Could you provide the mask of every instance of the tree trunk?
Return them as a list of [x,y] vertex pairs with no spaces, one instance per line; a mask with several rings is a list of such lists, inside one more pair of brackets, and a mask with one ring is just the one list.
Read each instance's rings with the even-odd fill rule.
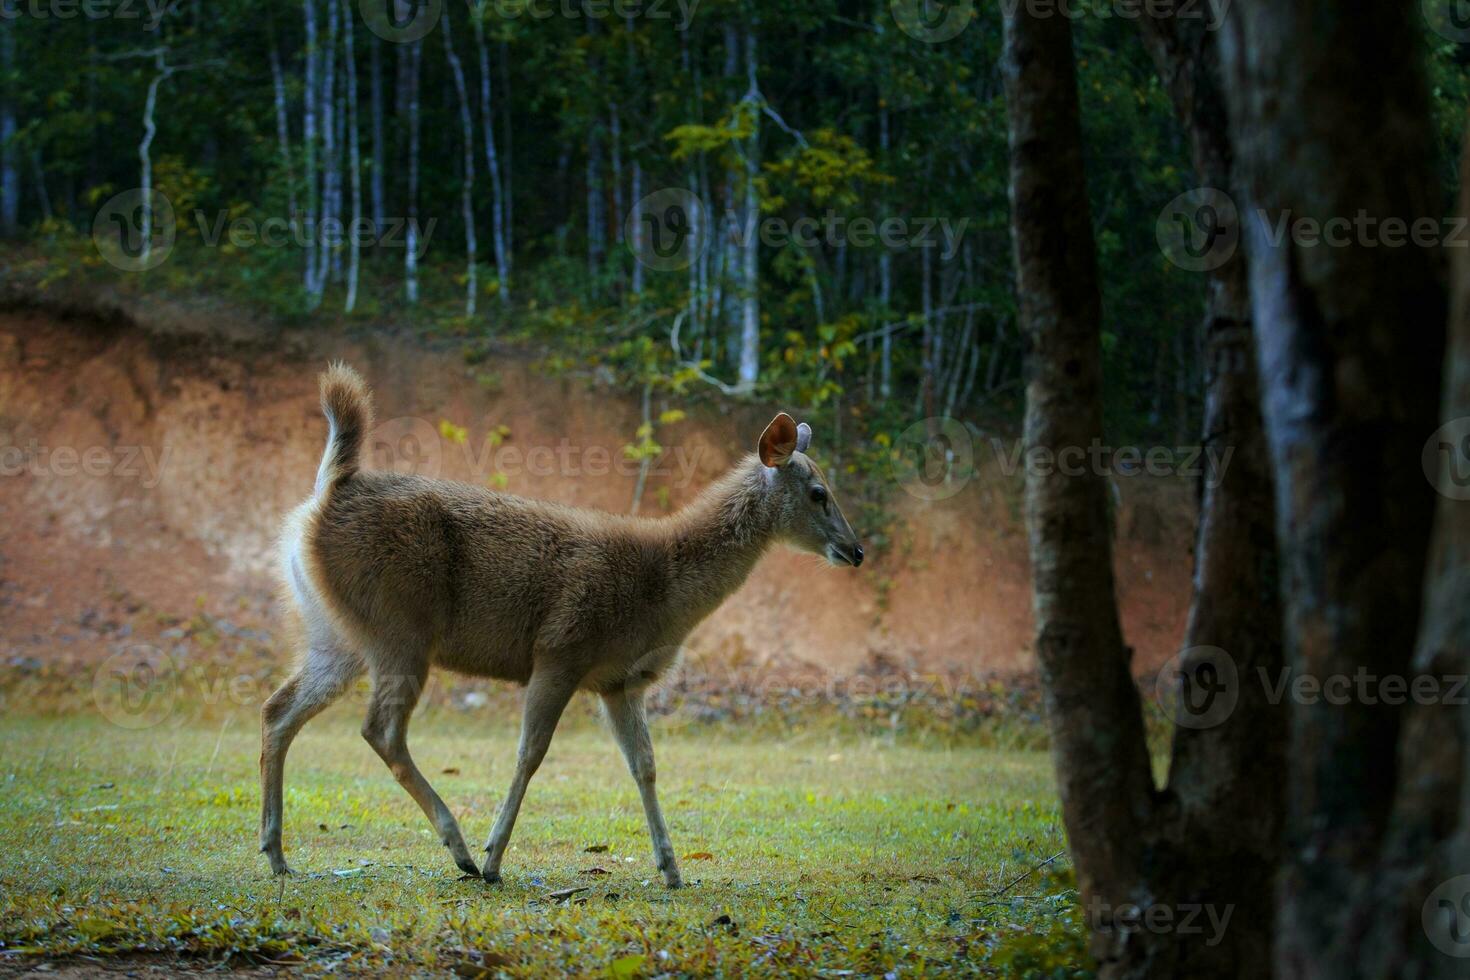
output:
[[288,214],[293,225],[297,218],[297,200],[293,161],[291,156],[289,122],[284,74],[275,37],[272,32],[269,53],[272,75],[278,145],[282,169],[288,188]]
[[336,69],[336,49],[339,26],[339,13],[336,3],[327,0],[327,37],[324,45],[317,85],[322,143],[321,164],[322,176],[320,196],[321,232],[317,237],[317,259],[314,274],[308,292],[308,309],[314,309],[321,303],[334,251],[327,231],[339,217],[336,211],[336,182],[339,178],[336,136],[334,96]]
[[155,50],[155,73],[148,86],[142,118],[143,134],[138,146],[138,154],[140,166],[140,188],[143,205],[140,210],[141,244],[140,262],[145,265],[150,261],[153,232],[153,179],[151,147],[157,131],[155,119],[158,92],[161,85],[173,72],[166,64],[167,49],[161,47]]
[[405,253],[405,297],[410,306],[418,302],[419,288],[417,269],[418,249],[418,199],[420,132],[420,80],[422,39],[411,42],[408,53],[407,107],[408,123],[407,230]]
[[445,56],[450,68],[455,90],[458,100],[462,142],[462,165],[463,175],[461,193],[462,218],[465,228],[466,274],[466,291],[465,316],[474,317],[478,290],[477,279],[477,243],[473,204],[473,190],[475,179],[474,159],[475,151],[468,94],[461,62],[454,48],[451,33],[452,5],[444,10],[441,19]]
[[487,170],[492,189],[492,247],[494,252],[499,285],[498,294],[501,305],[506,307],[510,300],[510,259],[506,218],[505,188],[503,184],[495,134],[494,104],[492,100],[491,66],[487,43],[484,36],[483,19],[486,5],[483,1],[472,12],[472,22],[479,60],[481,116]]
[[[1336,3],[1241,0],[1232,11],[1222,40],[1238,159],[1239,206],[1246,220],[1263,412],[1274,467],[1286,626],[1286,661],[1292,676],[1355,686],[1360,672],[1374,678],[1407,677],[1412,667],[1434,498],[1421,466],[1421,448],[1437,423],[1446,305],[1439,248],[1385,247],[1359,231],[1339,245],[1310,247],[1277,232],[1284,221],[1429,220],[1439,227],[1428,98],[1422,71],[1420,25],[1406,3],[1368,0],[1346,17]],[[1292,705],[1284,868],[1279,893],[1277,965],[1283,976],[1312,978],[1367,976],[1364,942],[1386,913],[1372,894],[1399,776],[1402,708],[1378,698],[1319,698]]]
[[508,278],[514,261],[514,195],[513,191],[514,133],[511,109],[512,99],[510,68],[510,51],[508,42],[501,40],[498,47],[499,60],[497,66],[501,81],[500,110],[502,123],[503,151],[501,155],[503,179],[504,213],[504,234],[506,273]]
[[745,99],[751,118],[751,132],[744,150],[744,160],[741,322],[741,335],[738,386],[746,390],[753,388],[758,378],[759,369],[760,315],[759,288],[759,194],[757,184],[760,167],[760,127],[761,97],[757,79],[757,36],[754,26],[747,26],[745,34],[746,71],[748,88]]
[[372,141],[372,169],[370,177],[370,196],[375,235],[381,232],[386,220],[385,184],[386,154],[385,147],[383,93],[381,55],[382,39],[372,34],[370,42],[371,61],[370,66],[371,77],[370,82]]
[[[1274,677],[1283,665],[1269,457],[1258,402],[1246,262],[1237,252],[1210,274],[1203,328],[1205,383],[1202,449],[1223,463],[1202,481],[1191,611],[1174,680],[1202,689],[1226,665],[1227,696],[1238,700],[1220,725],[1177,715],[1169,775],[1159,800],[1149,876],[1151,893],[1176,909],[1194,905],[1232,910],[1229,925],[1212,945],[1182,931],[1140,934],[1135,959],[1117,969],[1121,976],[1270,977],[1274,911],[1273,892],[1283,808],[1287,705],[1270,703],[1260,672]],[[1215,37],[1200,20],[1180,16],[1141,19],[1144,37],[1190,141],[1195,169],[1202,187],[1232,188],[1234,160]],[[1238,222],[1228,213],[1220,215],[1224,233],[1238,235]],[[1230,842],[1228,846],[1200,847],[1203,840]]]
[[[883,245],[879,258],[879,297],[880,315],[885,323],[891,317],[892,255],[887,245]],[[892,396],[892,332],[884,329],[881,342],[881,360],[879,390],[881,396],[885,401]],[[888,110],[885,105],[879,112],[880,149],[885,167],[887,165],[890,135]]]
[[304,225],[305,265],[303,275],[303,284],[309,303],[316,277],[318,231],[316,207],[317,197],[317,161],[316,148],[317,77],[320,55],[318,50],[315,0],[303,0],[303,9],[305,36],[305,53],[303,99],[303,137],[305,202]]
[[347,122],[352,212],[349,229],[349,260],[344,311],[349,314],[354,312],[359,284],[362,225],[361,160],[358,111],[358,87],[355,48],[355,22],[349,9],[344,6],[342,14],[346,28],[344,32],[347,100]]
[[20,196],[19,153],[15,140],[18,124],[14,97],[15,87],[11,82],[15,69],[15,39],[16,27],[8,16],[0,26],[0,80],[4,81],[0,95],[0,234],[13,235],[18,231]]
[[[1117,958],[1130,933],[1114,915],[1123,905],[1148,902],[1140,888],[1146,857],[1139,829],[1153,814],[1153,785],[1137,693],[1116,610],[1108,516],[1108,488],[1103,477],[1086,466],[1067,476],[1059,468],[1031,465],[1026,474],[1026,511],[1032,569],[1037,656],[1044,689],[1063,815],[1083,902],[1089,911],[1093,952],[1103,964]],[[1023,5],[1004,8],[1005,55],[1003,67],[1009,128],[1013,242],[1022,327],[1031,344],[1025,432],[1027,452],[1083,451],[1102,436],[1100,293],[1084,171],[1070,20],[1055,16],[1033,16]]]
[[[1365,975],[1461,978],[1470,946],[1459,919],[1470,887],[1462,876],[1470,863],[1470,811],[1463,793],[1470,784],[1470,715],[1461,699],[1442,698],[1409,707],[1401,738],[1399,787],[1391,820],[1392,830],[1377,888],[1379,912],[1362,944]],[[1463,678],[1470,674],[1470,505],[1466,501],[1470,479],[1470,331],[1470,254],[1460,246],[1451,250],[1453,292],[1441,427],[1427,443],[1425,466],[1440,492],[1431,539],[1423,615],[1412,669],[1415,677]],[[1470,217],[1470,136],[1461,159],[1460,217]]]
[[[586,188],[586,225],[588,272],[594,291],[600,292],[599,286],[606,259],[606,221],[603,180],[602,122],[600,113],[594,112],[587,127]],[[588,59],[588,73],[595,89],[601,90],[601,60],[596,53],[597,38],[600,32],[597,18],[587,18],[586,30],[593,52]]]

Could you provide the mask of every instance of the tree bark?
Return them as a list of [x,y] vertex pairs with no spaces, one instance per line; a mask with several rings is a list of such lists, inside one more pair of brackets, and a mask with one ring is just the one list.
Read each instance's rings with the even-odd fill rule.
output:
[[362,221],[361,153],[359,132],[358,85],[355,49],[355,21],[343,1],[343,7],[347,101],[347,131],[352,212],[349,229],[349,260],[344,311],[350,314],[355,308],[359,283]]
[[[1238,162],[1240,208],[1247,236],[1263,413],[1274,467],[1286,627],[1286,662],[1293,678],[1406,677],[1411,669],[1433,510],[1433,492],[1424,476],[1419,454],[1437,419],[1446,304],[1439,248],[1385,247],[1358,228],[1338,244],[1312,246],[1278,232],[1283,221],[1432,220],[1440,228],[1419,24],[1408,3],[1373,0],[1356,5],[1351,16],[1326,0],[1240,0],[1228,18],[1222,42]],[[1399,737],[1405,712],[1379,698],[1349,697],[1339,704],[1321,697],[1292,705],[1284,868],[1279,893],[1277,967],[1284,976],[1320,978],[1364,976],[1363,942],[1384,912],[1372,895],[1399,775]]]
[[370,42],[370,83],[372,142],[372,169],[370,177],[370,196],[375,235],[380,232],[386,221],[385,183],[386,155],[385,147],[383,93],[381,57],[382,39],[372,34]]
[[757,80],[757,35],[754,25],[748,25],[745,31],[747,90],[744,99],[751,117],[751,132],[744,149],[742,269],[740,355],[738,373],[738,386],[745,390],[753,389],[759,373],[760,310],[759,287],[759,216],[760,204],[757,183],[760,167],[760,116],[762,99]]
[[[890,310],[892,287],[892,252],[887,246],[883,245],[879,257],[879,297],[880,315],[885,323],[891,316]],[[886,401],[892,395],[892,331],[885,330],[882,335],[879,389],[880,396]],[[886,105],[879,110],[880,149],[884,166],[887,166],[890,144],[889,114]]]
[[279,154],[288,192],[288,210],[290,221],[294,224],[297,219],[297,209],[296,184],[290,146],[290,130],[284,74],[274,33],[272,28],[269,54],[271,67]]
[[[1224,650],[1231,664],[1236,705],[1223,724],[1200,728],[1181,725],[1175,729],[1168,782],[1161,793],[1150,872],[1151,891],[1176,908],[1192,904],[1232,910],[1229,926],[1213,946],[1182,932],[1149,933],[1131,972],[1138,976],[1186,975],[1197,979],[1271,976],[1275,872],[1280,853],[1286,738],[1286,705],[1271,703],[1259,672],[1277,676],[1283,661],[1269,458],[1258,401],[1246,260],[1238,251],[1210,273],[1203,327],[1205,382],[1203,450],[1228,463],[1202,483],[1193,594],[1178,673],[1198,686],[1208,680],[1200,672],[1220,668],[1209,650]],[[1202,20],[1180,16],[1141,18],[1144,39],[1190,141],[1195,171],[1202,186],[1226,191],[1234,185],[1234,155],[1215,37]],[[1222,213],[1221,233],[1239,235],[1239,222]],[[1206,841],[1229,841],[1229,846],[1200,847]]]
[[317,197],[317,144],[316,123],[317,101],[317,76],[320,56],[317,45],[316,0],[303,0],[305,43],[303,99],[303,144],[305,203],[304,223],[305,263],[303,275],[303,285],[309,302],[316,276],[318,230],[316,209]]
[[462,219],[465,227],[466,283],[465,315],[472,318],[475,314],[478,289],[477,280],[477,242],[473,203],[473,189],[475,181],[474,154],[475,150],[468,93],[462,65],[453,45],[451,27],[451,6],[445,9],[441,17],[445,56],[449,65],[458,102],[461,127],[463,179],[461,189]]
[[[1390,821],[1390,833],[1372,902],[1377,910],[1359,947],[1363,975],[1462,978],[1469,949],[1460,918],[1470,886],[1462,876],[1470,865],[1470,813],[1464,793],[1470,782],[1470,717],[1461,698],[1442,697],[1408,706],[1400,740],[1398,788]],[[1470,674],[1470,504],[1465,501],[1470,462],[1470,354],[1470,255],[1463,246],[1447,250],[1451,258],[1452,297],[1441,421],[1447,423],[1424,444],[1425,472],[1440,490],[1430,544],[1422,619],[1412,667],[1412,676],[1434,678],[1441,692]],[[1470,217],[1470,135],[1462,152],[1459,216]]]
[[484,135],[484,149],[488,173],[492,188],[492,247],[495,255],[498,283],[498,296],[502,306],[509,305],[511,263],[506,216],[506,193],[502,178],[495,134],[494,105],[492,99],[491,65],[483,24],[486,4],[482,1],[472,12],[472,24],[478,53],[480,77],[481,122]]
[[[1027,466],[1026,511],[1032,569],[1036,643],[1064,819],[1083,903],[1088,909],[1093,954],[1105,964],[1117,957],[1128,936],[1114,915],[1124,904],[1143,904],[1144,840],[1136,832],[1153,814],[1153,788],[1138,697],[1116,610],[1108,514],[1108,489],[1102,476],[1086,467],[1070,476],[1048,466]],[[1031,345],[1024,438],[1028,453],[1085,449],[1102,436],[1100,292],[1083,161],[1070,20],[1058,16],[1035,17],[1021,4],[1005,8],[1003,73],[1009,124],[1013,245],[1022,328]]]
[[408,125],[407,226],[405,254],[405,298],[410,305],[417,304],[419,292],[417,267],[418,253],[418,203],[420,132],[420,83],[422,39],[411,42],[408,49],[407,109]]
[[0,147],[0,234],[13,235],[18,231],[20,194],[19,153],[15,140],[18,124],[14,98],[15,86],[12,81],[15,70],[15,26],[7,16],[0,26],[0,93]]

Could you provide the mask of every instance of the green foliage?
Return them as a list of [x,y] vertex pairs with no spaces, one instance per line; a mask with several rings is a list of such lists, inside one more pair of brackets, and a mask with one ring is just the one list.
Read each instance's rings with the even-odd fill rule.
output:
[[[886,3],[858,10],[826,0],[779,6],[768,0],[712,0],[692,6],[688,24],[671,4],[658,16],[539,15],[546,5],[509,2],[444,5],[471,90],[480,294],[476,316],[465,317],[460,112],[438,34],[423,39],[418,200],[408,201],[409,126],[400,85],[412,47],[373,36],[352,4],[366,209],[374,171],[372,75],[383,93],[382,180],[389,223],[415,213],[426,228],[419,302],[405,298],[403,241],[370,241],[364,252],[354,325],[407,327],[442,336],[523,341],[543,349],[548,369],[599,373],[687,408],[736,381],[744,296],[759,298],[759,378],[750,398],[781,403],[842,440],[831,447],[843,470],[860,473],[877,437],[895,437],[929,409],[925,389],[945,385],[934,408],[987,430],[1017,428],[1023,360],[1012,287],[999,9],[983,4],[958,36],[934,45],[907,35]],[[295,238],[279,247],[210,240],[216,227],[292,217],[315,202],[302,140],[305,69],[304,0],[267,12],[239,0],[223,0],[202,20],[175,4],[151,18],[9,18],[17,58],[3,85],[18,114],[25,245],[5,270],[55,289],[93,279],[139,295],[219,296],[291,321],[344,319],[345,277],[335,266],[318,309],[303,286],[304,247]],[[1164,205],[1196,184],[1184,135],[1132,21],[1083,15],[1074,24],[1087,168],[1105,308],[1106,428],[1114,443],[1198,440],[1201,368],[1197,340],[1205,277],[1170,265],[1154,240]],[[139,186],[143,104],[154,75],[154,45],[181,71],[160,82],[152,151],[154,183],[179,213],[179,238],[165,264],[147,273],[120,273],[102,262],[89,237],[98,209],[116,193]],[[622,233],[636,193],[678,188],[700,195],[715,233],[697,270],[644,268],[635,294],[635,259]],[[1470,50],[1425,31],[1447,209],[1470,90]],[[489,239],[493,204],[479,103],[480,61],[469,19],[471,8],[486,36],[493,125],[512,217],[514,274],[501,281]],[[751,158],[760,219],[820,225],[818,240],[761,241],[753,291],[736,252]],[[925,371],[923,249],[930,248],[933,362]],[[905,234],[896,244],[865,241],[852,222],[898,222]],[[917,241],[928,218],[964,227],[954,243]],[[893,324],[888,397],[877,384],[884,349],[873,334]],[[289,147],[278,145],[274,62],[280,63]],[[319,51],[326,43],[326,0],[315,0]],[[601,240],[590,241],[594,201],[604,210]],[[669,333],[682,313],[681,355],[674,356]],[[746,60],[748,39],[756,42],[754,89]],[[28,166],[43,175],[48,218]]]

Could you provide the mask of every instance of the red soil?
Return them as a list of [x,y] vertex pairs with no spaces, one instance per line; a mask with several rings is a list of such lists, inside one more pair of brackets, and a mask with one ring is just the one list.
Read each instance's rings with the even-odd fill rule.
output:
[[[281,517],[311,490],[326,431],[317,404],[316,374],[329,357],[351,361],[374,385],[380,428],[373,465],[409,465],[449,478],[485,482],[499,471],[509,492],[626,512],[635,484],[632,467],[613,468],[640,422],[636,400],[594,382],[545,376],[521,353],[507,352],[470,367],[457,347],[438,351],[408,340],[336,337],[177,316],[171,325],[15,312],[0,315],[0,662],[102,657],[128,643],[148,640],[203,611],[265,646],[276,627],[272,547]],[[1032,670],[1029,586],[1019,480],[990,467],[947,501],[927,502],[896,491],[891,544],[858,570],[825,568],[811,557],[778,550],[690,641],[690,653],[725,664],[804,661],[842,674],[860,671],[878,659],[917,670],[982,674]],[[1124,626],[1140,672],[1172,655],[1182,631],[1189,589],[1192,492],[1183,481],[1137,478],[1122,481],[1117,570]],[[681,504],[753,444],[775,404],[726,414],[710,411],[660,430],[665,463],[647,484],[643,514]],[[464,445],[438,436],[441,419],[467,429]],[[501,425],[509,431],[500,447],[486,438]]]

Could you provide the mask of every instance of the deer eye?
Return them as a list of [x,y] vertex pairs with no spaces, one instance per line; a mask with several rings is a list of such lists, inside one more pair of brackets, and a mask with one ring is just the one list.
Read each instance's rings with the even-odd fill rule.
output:
[[810,498],[813,503],[820,504],[824,504],[828,498],[828,493],[825,487],[818,485],[814,485],[810,490]]

